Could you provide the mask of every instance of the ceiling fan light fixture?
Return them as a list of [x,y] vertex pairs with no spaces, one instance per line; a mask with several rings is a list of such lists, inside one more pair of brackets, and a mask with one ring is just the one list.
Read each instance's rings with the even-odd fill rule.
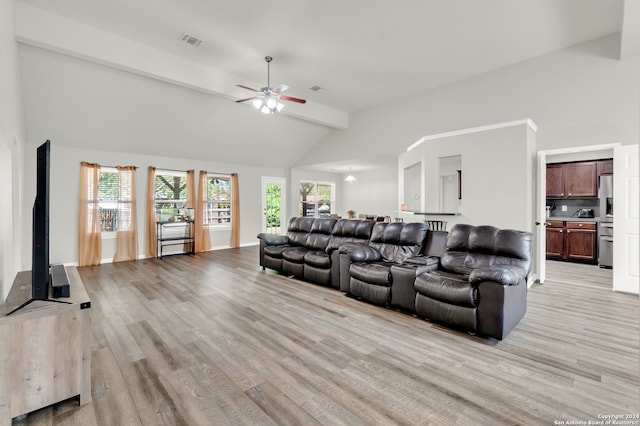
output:
[[256,96],[249,98],[236,100],[236,103],[243,102],[251,100],[254,108],[266,114],[273,114],[281,111],[285,106],[279,101],[290,101],[302,104],[306,103],[306,100],[289,96],[282,95],[282,92],[286,91],[289,87],[285,84],[281,84],[272,89],[270,82],[270,67],[269,65],[272,60],[272,57],[268,56],[264,58],[267,63],[267,85],[259,90],[254,89],[250,87],[242,85],[237,85],[238,87],[258,93]]

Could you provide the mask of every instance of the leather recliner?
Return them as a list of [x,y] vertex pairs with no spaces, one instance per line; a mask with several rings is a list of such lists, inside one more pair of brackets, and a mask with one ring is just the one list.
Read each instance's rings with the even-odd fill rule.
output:
[[339,258],[339,247],[346,243],[354,243],[367,244],[370,238],[372,229],[375,222],[371,220],[362,220],[338,219],[331,232],[330,238],[325,250],[313,250],[308,252],[304,257],[304,278],[317,283],[326,285],[330,285],[335,288],[339,288],[339,275],[340,271]]
[[416,293],[415,310],[417,314],[433,321],[447,324],[471,332],[501,340],[509,333],[525,314],[527,299],[527,282],[531,267],[531,251],[532,233],[513,230],[503,230],[490,226],[476,226],[457,224],[452,228],[448,238],[446,250],[440,259],[440,264],[436,270],[423,273],[417,277],[414,284]]
[[379,305],[388,305],[391,299],[391,267],[419,254],[424,244],[427,228],[425,222],[405,223],[382,223],[374,224],[369,245],[355,244],[345,244],[340,247],[341,279],[341,289],[355,296]]
[[[318,218],[313,220],[311,228],[305,238],[300,238],[296,233],[296,247],[291,248],[282,252],[283,265],[282,269],[285,274],[292,275],[299,277],[304,277],[305,263],[306,256],[319,252],[324,252],[329,242],[333,228],[337,220],[332,218]],[[308,220],[314,218],[304,218]]]
[[259,234],[260,244],[260,265],[263,269],[268,268],[283,272],[283,253],[287,250],[297,247],[303,247],[307,240],[308,235],[316,218],[308,217],[294,217],[289,220],[286,235],[275,235],[264,233]]

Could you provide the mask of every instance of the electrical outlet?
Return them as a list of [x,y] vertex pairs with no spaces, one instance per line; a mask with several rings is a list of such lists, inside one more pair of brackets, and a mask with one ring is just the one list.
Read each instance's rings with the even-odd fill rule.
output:
[[562,205],[561,207],[561,211],[563,212],[567,212],[567,205]]

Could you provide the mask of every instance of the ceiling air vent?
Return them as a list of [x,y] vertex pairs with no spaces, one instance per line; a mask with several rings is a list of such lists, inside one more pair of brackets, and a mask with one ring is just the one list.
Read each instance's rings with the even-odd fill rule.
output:
[[323,88],[319,86],[315,85],[311,87],[310,86],[310,90],[315,91],[315,92],[323,90]]
[[180,36],[180,40],[184,42],[193,46],[199,46],[202,42],[202,40],[186,33],[184,33]]

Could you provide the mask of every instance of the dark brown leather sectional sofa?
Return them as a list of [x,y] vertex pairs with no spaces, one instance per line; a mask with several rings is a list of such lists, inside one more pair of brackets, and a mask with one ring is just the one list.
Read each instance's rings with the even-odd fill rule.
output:
[[286,235],[259,234],[260,246],[260,266],[334,288],[374,304],[394,307],[471,333],[502,340],[526,313],[527,280],[531,266],[531,233],[512,230],[503,230],[490,226],[455,225],[449,235],[444,231],[430,231],[424,222],[404,223],[377,223],[371,220],[359,220],[320,218],[293,218],[289,221]]

